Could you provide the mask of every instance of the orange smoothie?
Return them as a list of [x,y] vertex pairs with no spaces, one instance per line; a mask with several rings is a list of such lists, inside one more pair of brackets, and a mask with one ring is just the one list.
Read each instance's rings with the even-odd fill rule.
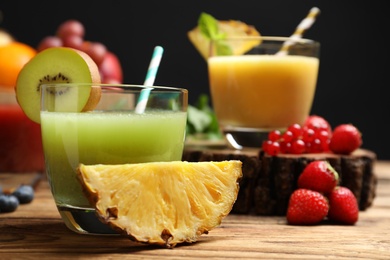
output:
[[319,68],[319,59],[314,57],[265,55],[245,55],[241,56],[219,56],[208,58],[208,65],[210,89],[214,108],[220,126],[225,133],[234,130],[245,131],[251,129],[262,131],[268,131],[274,129],[282,129],[293,123],[298,123],[302,124],[310,112],[314,96]]

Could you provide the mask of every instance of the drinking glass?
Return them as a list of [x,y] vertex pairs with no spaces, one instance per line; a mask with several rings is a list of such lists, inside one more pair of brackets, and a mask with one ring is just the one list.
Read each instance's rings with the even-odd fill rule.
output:
[[27,117],[18,103],[16,97],[14,87],[8,86],[0,86],[0,120],[1,124],[0,129],[0,172],[11,173],[33,173],[44,174],[44,159],[41,136],[41,132],[39,124],[35,123]]
[[[42,137],[47,175],[55,202],[59,212],[67,227],[74,232],[85,234],[116,234],[113,230],[98,220],[94,209],[83,194],[82,187],[77,177],[77,167],[81,164],[118,164],[181,160],[185,136],[188,99],[188,93],[187,89],[157,86],[151,87],[121,84],[116,85],[74,83],[70,84],[53,84],[41,85],[41,123]],[[78,99],[92,88],[99,88],[101,92],[101,97],[97,106],[91,111],[77,112]],[[145,108],[136,111],[137,103],[144,92],[149,93]],[[65,92],[72,92],[72,100],[66,100],[66,106],[63,105]]]
[[245,37],[229,38],[211,42],[210,53],[208,60],[208,69],[209,81],[212,103],[221,130],[230,146],[236,149],[241,149],[251,147],[260,148],[262,143],[267,137],[269,132],[277,129],[283,131],[290,125],[294,123],[302,124],[310,113],[315,93],[319,68],[319,59],[320,43],[309,39],[299,39],[280,37],[261,36],[259,37]]

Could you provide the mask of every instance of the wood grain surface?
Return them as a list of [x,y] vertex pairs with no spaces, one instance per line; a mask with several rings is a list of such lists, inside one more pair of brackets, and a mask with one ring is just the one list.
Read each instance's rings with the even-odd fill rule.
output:
[[[32,203],[19,206],[14,213],[0,213],[0,259],[141,259],[198,259],[202,258],[219,259],[390,259],[390,162],[380,161],[375,164],[375,171],[378,177],[377,195],[372,206],[366,210],[360,212],[359,220],[355,226],[332,225],[328,223],[314,226],[288,226],[283,216],[270,217],[239,214],[230,214],[223,221],[221,225],[200,238],[198,242],[191,244],[181,244],[172,249],[168,249],[136,243],[124,237],[118,236],[100,236],[80,235],[68,230],[63,223],[58,213],[51,195],[48,183],[46,179],[41,180],[36,188],[35,198]],[[3,184],[11,185],[20,182],[20,176],[4,175],[0,179]],[[30,174],[31,179],[35,178]]]

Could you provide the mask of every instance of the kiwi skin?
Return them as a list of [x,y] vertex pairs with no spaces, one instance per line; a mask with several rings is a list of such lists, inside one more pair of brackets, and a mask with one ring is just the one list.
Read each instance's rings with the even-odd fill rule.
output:
[[[88,54],[79,50],[67,47],[51,47],[40,52],[35,56],[23,67],[18,76],[15,88],[16,99],[24,112],[33,122],[40,123],[40,84],[47,83],[91,83],[91,85],[101,83],[100,73],[97,65]],[[76,112],[88,111],[93,109],[99,101],[101,96],[101,92],[100,88],[91,88],[88,92],[84,93],[80,101],[79,107]],[[66,98],[63,103],[66,105]]]
[[[92,83],[101,83],[101,79],[99,69],[97,65],[89,55],[82,51],[75,49],[74,50],[82,57],[83,57],[88,66],[91,70],[91,75]],[[99,102],[101,97],[101,89],[99,88],[91,88],[91,92],[89,98],[87,102],[81,111],[84,112],[93,110]]]

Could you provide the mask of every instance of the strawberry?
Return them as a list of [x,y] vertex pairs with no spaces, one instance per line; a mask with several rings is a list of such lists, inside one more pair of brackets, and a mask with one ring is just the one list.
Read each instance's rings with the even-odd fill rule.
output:
[[294,225],[312,225],[320,223],[326,216],[328,212],[329,208],[328,202],[326,198],[319,192],[306,189],[296,189],[290,197],[287,212],[287,223]]
[[348,187],[338,186],[328,195],[329,205],[328,220],[343,224],[352,225],[356,223],[358,219],[359,209],[356,197]]
[[329,138],[332,134],[332,129],[330,125],[327,120],[320,116],[316,115],[311,115],[307,117],[304,123],[303,127],[313,129],[318,131],[319,130],[324,130],[328,132]]
[[338,183],[339,178],[338,174],[335,170],[327,161],[321,160],[317,160],[309,163],[305,168],[301,174],[298,179],[298,188],[304,188],[309,189],[320,192],[325,194],[331,192],[335,188]]
[[334,129],[329,145],[330,150],[335,153],[340,154],[349,154],[351,153],[362,145],[362,140],[361,133],[354,125],[350,124],[341,124]]

